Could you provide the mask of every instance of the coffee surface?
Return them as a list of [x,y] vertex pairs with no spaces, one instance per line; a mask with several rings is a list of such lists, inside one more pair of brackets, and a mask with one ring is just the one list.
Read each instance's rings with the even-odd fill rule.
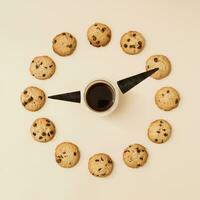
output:
[[100,112],[108,110],[113,104],[114,102],[114,96],[113,89],[108,85],[104,83],[97,83],[93,85],[88,89],[88,90],[86,94],[86,100],[88,105],[94,110]]

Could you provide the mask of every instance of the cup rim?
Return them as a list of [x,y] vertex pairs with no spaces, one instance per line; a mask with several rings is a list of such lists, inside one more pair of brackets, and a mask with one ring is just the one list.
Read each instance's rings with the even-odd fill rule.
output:
[[[87,84],[84,90],[83,95],[84,102],[88,110],[96,114],[101,116],[105,116],[110,114],[116,109],[118,105],[118,101],[119,97],[118,91],[115,85],[110,81],[104,78],[97,78],[99,79],[95,79],[87,83]],[[91,108],[88,104],[86,98],[86,94],[88,90],[91,86],[95,84],[96,83],[104,83],[111,87],[112,91],[113,89],[114,96],[114,100],[112,106],[108,109],[104,111],[97,111]]]

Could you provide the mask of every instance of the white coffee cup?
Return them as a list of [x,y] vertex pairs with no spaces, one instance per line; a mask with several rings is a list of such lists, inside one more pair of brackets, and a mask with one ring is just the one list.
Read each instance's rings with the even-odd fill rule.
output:
[[[110,114],[117,108],[119,100],[119,91],[116,84],[113,84],[109,81],[105,79],[95,79],[97,80],[90,81],[86,86],[84,89],[84,92],[82,93],[83,97],[82,98],[84,102],[86,108],[90,111],[100,116],[106,116]],[[112,105],[110,105],[110,107],[105,110],[99,111],[91,107],[91,105],[89,105],[87,98],[88,91],[92,88],[91,87],[99,83],[100,83],[105,84],[108,88],[109,86],[109,90],[111,90],[112,94]]]

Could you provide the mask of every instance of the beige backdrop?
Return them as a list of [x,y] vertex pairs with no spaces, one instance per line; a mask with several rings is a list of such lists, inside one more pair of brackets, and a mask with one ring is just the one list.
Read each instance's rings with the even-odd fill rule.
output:
[[[86,0],[73,1],[65,0],[60,1],[22,0],[0,0],[0,87],[1,91],[0,112],[0,200],[68,200],[104,200],[111,199],[120,200],[124,199],[159,200],[179,199],[184,200],[199,200],[200,156],[199,104],[200,100],[199,90],[200,80],[199,52],[200,42],[200,0],[168,0],[164,1],[156,0],[125,0],[121,1],[109,0],[94,1]],[[160,81],[149,79],[121,98],[120,106],[114,114],[104,118],[100,118],[86,111],[83,106],[59,101],[47,100],[45,107],[40,111],[33,113],[26,111],[20,104],[19,97],[22,90],[27,86],[34,85],[42,88],[49,95],[64,92],[77,90],[90,80],[99,77],[104,77],[114,82],[122,78],[144,71],[145,61],[151,54],[166,54],[172,62],[172,72],[170,76]],[[81,159],[78,165],[71,169],[63,169],[57,166],[54,159],[54,149],[61,141],[72,141],[80,147]],[[56,73],[49,81],[39,81],[30,76],[28,69],[29,64],[33,57],[42,54],[50,55],[55,61],[57,65]],[[87,169],[88,157],[97,152],[105,152],[111,155],[115,163],[114,170],[111,176],[104,179],[96,178],[90,175]],[[30,135],[29,128],[34,119],[47,116],[55,122],[57,129],[57,134],[53,141],[46,144],[41,144],[34,141]],[[147,147],[149,154],[149,161],[142,169],[131,169],[125,166],[122,160],[122,150],[131,143],[141,143]],[[163,112],[154,105],[154,95],[157,89],[167,85],[176,87],[181,95],[180,105],[176,110],[169,112]],[[173,129],[173,134],[168,143],[161,145],[156,145],[149,141],[146,135],[146,131],[149,123],[158,118],[164,118],[171,122]],[[94,48],[90,46],[86,38],[86,30],[93,22],[103,22],[110,26],[113,34],[110,44],[104,48]],[[146,47],[139,55],[131,56],[124,54],[121,50],[119,44],[120,36],[125,32],[132,29],[142,32],[146,39]],[[51,41],[54,36],[62,31],[68,31],[75,35],[78,41],[77,49],[72,56],[64,58],[55,55],[51,48]]]

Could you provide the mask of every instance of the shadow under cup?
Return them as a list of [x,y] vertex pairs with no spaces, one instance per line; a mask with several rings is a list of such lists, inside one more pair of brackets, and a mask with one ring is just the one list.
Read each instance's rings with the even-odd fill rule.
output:
[[110,111],[114,110],[114,104],[116,107],[116,91],[114,87],[107,81],[103,80],[97,80],[88,84],[88,85],[85,90],[84,97],[85,102],[89,109],[96,112],[101,113],[110,113]]

